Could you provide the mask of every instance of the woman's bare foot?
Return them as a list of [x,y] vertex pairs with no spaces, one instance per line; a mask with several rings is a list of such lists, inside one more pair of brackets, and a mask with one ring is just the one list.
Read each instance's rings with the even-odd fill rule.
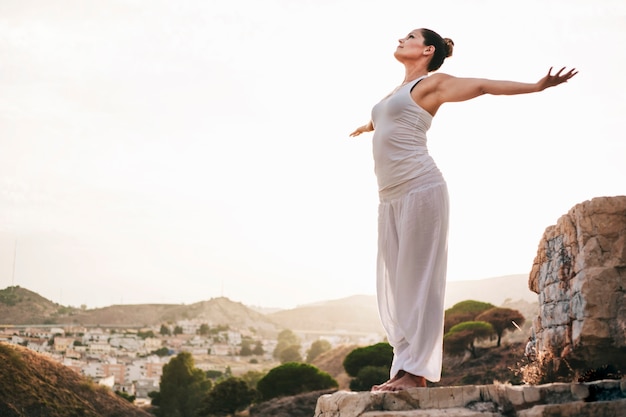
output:
[[426,378],[405,372],[401,377],[394,380],[391,380],[386,383],[379,386],[378,391],[398,391],[407,389],[411,388],[422,387],[427,387]]
[[371,391],[385,391],[385,387],[392,383],[396,381],[405,375],[405,371],[401,370],[395,375],[395,376],[382,384],[378,385],[374,385],[371,389]]

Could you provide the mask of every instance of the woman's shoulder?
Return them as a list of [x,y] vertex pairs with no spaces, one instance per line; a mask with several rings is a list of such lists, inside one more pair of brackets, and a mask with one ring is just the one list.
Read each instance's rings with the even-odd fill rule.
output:
[[434,83],[442,81],[447,79],[454,78],[452,75],[445,73],[435,72],[437,73],[432,74],[427,77],[427,79]]

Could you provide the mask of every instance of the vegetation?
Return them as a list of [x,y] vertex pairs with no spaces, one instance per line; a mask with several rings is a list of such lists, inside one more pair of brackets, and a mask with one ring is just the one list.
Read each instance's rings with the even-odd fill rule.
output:
[[483,312],[495,307],[493,304],[489,303],[472,300],[466,300],[455,304],[455,305],[445,311],[444,333],[448,333],[453,326],[460,323],[470,321],[474,321],[477,315],[481,314]]
[[44,356],[23,347],[10,345],[0,342],[0,411],[0,416],[13,417],[39,416],[56,417],[114,417],[118,416],[133,417],[152,417],[149,413],[136,407],[107,388],[94,383],[70,369]]
[[258,371],[251,370],[240,376],[242,377],[239,377],[246,382],[250,388],[256,389],[259,380],[260,381],[266,374],[266,373]]
[[343,362],[343,366],[349,376],[354,378],[350,381],[350,389],[354,391],[370,390],[373,385],[379,384],[385,381],[389,378],[391,363],[393,356],[393,349],[388,343],[385,342],[355,349],[346,356]]
[[365,366],[359,370],[356,377],[350,381],[350,390],[355,391],[369,391],[374,385],[378,385],[389,379],[389,370],[387,367],[377,366]]
[[210,331],[209,325],[206,323],[202,323],[199,328],[198,330],[198,334],[204,336],[208,335]]
[[167,325],[163,324],[161,324],[159,334],[163,336],[167,336],[171,335],[171,331],[170,329]]
[[290,362],[302,362],[303,359],[300,353],[300,345],[291,345],[280,351],[278,358],[282,364]]
[[160,348],[151,352],[151,354],[158,355],[156,356],[163,357],[168,356],[170,355],[170,351],[167,347],[163,347],[161,348]]
[[153,338],[156,336],[152,330],[149,330],[145,331],[139,331],[136,335],[142,339]]
[[22,297],[15,291],[20,287],[18,286],[14,287],[8,287],[4,290],[0,290],[0,303],[4,304],[8,306],[14,306],[21,301]]
[[454,354],[460,354],[466,351],[470,352],[473,358],[477,357],[476,353],[475,342],[481,340],[489,338],[494,332],[493,326],[490,323],[478,321],[471,321],[469,322],[463,322],[453,326],[450,330],[444,337],[444,349],[447,353]]
[[153,400],[153,405],[157,406],[155,413],[158,417],[169,417],[173,416],[188,417],[194,417],[200,407],[202,400],[208,393],[212,385],[211,381],[206,378],[206,374],[201,370],[194,367],[194,360],[190,353],[184,352],[171,359],[169,363],[164,366],[160,384],[160,391],[151,393]]
[[274,368],[257,383],[257,389],[260,394],[261,400],[265,401],[273,398],[292,395],[319,390],[334,388],[338,387],[337,381],[328,374],[309,364],[293,362],[289,362]]
[[252,347],[253,342],[250,338],[242,339],[239,355],[242,356],[263,355],[265,353],[263,347],[261,340],[254,342],[254,347]]
[[483,312],[477,316],[474,320],[479,321],[487,322],[491,324],[497,337],[497,347],[501,347],[501,342],[502,334],[507,330],[515,330],[516,328],[513,322],[514,322],[518,325],[522,325],[525,320],[524,316],[519,311],[507,308],[500,308],[496,307]]
[[255,389],[250,388],[248,384],[241,378],[231,377],[216,384],[210,392],[205,397],[203,401],[203,408],[198,412],[197,416],[225,416],[243,410],[251,404],[258,394]]
[[388,374],[390,369],[393,356],[393,349],[386,341],[369,346],[355,349],[346,356],[343,363],[344,368],[348,374],[353,377],[356,377],[361,369],[367,366],[374,366],[386,368]]
[[331,350],[332,346],[327,340],[319,339],[312,343],[311,347],[307,352],[306,363],[310,363],[321,354]]
[[303,360],[300,354],[301,345],[300,340],[291,330],[286,329],[286,330],[281,331],[277,337],[277,344],[273,353],[274,358],[278,359],[281,363],[294,362],[299,362]]

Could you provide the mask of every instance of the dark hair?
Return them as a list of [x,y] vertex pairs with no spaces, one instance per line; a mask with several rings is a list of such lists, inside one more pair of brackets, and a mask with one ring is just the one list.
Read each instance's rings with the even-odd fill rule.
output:
[[448,38],[443,38],[435,32],[429,29],[422,28],[421,33],[424,40],[424,45],[429,46],[434,46],[435,51],[427,69],[430,72],[438,70],[441,66],[446,58],[452,56],[454,42]]

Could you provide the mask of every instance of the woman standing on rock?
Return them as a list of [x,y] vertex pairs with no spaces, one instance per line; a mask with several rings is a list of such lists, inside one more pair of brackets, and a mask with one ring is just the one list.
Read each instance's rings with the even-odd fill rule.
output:
[[426,133],[436,112],[443,103],[466,101],[484,94],[511,95],[537,92],[566,82],[578,73],[573,69],[566,72],[564,67],[554,75],[551,68],[543,78],[535,83],[527,83],[456,77],[440,73],[428,75],[440,68],[445,58],[452,56],[453,42],[428,29],[416,29],[400,40],[394,55],[405,67],[405,80],[391,93],[373,107],[371,120],[350,134],[354,136],[373,131],[373,152],[379,191],[377,290],[379,313],[394,353],[389,380],[381,385],[373,386],[372,391],[394,391],[415,387],[426,387],[426,381],[438,382],[441,375],[445,284],[446,280],[449,203],[446,182],[428,152]]

